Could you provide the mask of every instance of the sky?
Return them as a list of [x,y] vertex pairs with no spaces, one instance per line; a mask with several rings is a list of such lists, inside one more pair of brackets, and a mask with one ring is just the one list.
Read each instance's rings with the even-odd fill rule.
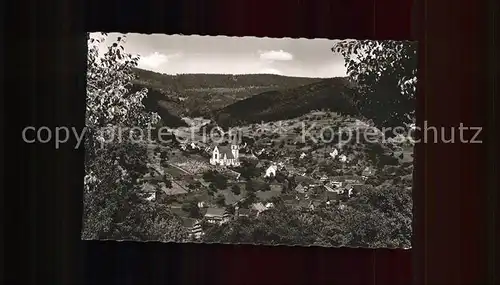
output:
[[[288,76],[321,78],[342,77],[346,76],[346,70],[342,56],[330,51],[336,41],[325,39],[308,39],[239,37],[182,35],[142,34],[126,33],[126,42],[124,48],[126,52],[140,55],[139,68],[166,74],[193,73],[224,74],[249,74],[268,73]],[[106,41],[101,45],[102,50],[122,34],[109,33]],[[98,36],[94,32],[91,37]]]

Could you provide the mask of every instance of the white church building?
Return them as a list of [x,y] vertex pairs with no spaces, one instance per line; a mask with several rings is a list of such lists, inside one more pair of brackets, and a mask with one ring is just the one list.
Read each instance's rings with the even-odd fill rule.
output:
[[239,158],[239,146],[234,144],[232,144],[228,146],[215,146],[213,149],[212,153],[212,157],[210,160],[210,164],[214,165],[227,166],[238,166],[240,165]]

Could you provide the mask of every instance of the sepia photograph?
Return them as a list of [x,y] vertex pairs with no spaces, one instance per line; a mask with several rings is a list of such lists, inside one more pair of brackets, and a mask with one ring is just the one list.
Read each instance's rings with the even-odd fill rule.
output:
[[86,90],[85,167],[82,240],[144,241],[302,246],[385,248],[411,248],[413,215],[412,197],[415,135],[415,102],[417,78],[417,43],[409,41],[386,41],[339,39],[272,38],[88,32]]

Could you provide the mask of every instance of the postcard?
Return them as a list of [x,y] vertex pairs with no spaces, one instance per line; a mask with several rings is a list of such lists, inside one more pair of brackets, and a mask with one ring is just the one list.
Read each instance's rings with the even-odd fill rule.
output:
[[84,198],[82,240],[117,240],[303,246],[386,248],[411,248],[412,228],[412,201],[417,51],[416,42],[339,39],[309,39],[143,34],[88,33],[88,45]]

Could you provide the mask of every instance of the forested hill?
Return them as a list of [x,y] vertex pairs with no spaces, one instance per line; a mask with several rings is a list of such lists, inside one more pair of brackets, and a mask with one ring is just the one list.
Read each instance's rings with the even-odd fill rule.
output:
[[272,121],[285,120],[301,116],[315,110],[327,109],[334,112],[345,115],[356,116],[360,114],[354,106],[351,87],[349,82],[344,78],[332,78],[297,87],[286,88],[265,92],[237,102],[222,109],[215,112],[214,116],[219,124],[225,126],[233,126],[251,123],[257,123],[261,121]]
[[146,105],[150,108],[160,108],[172,115],[180,117],[185,116],[207,116],[212,112],[223,108],[236,102],[264,92],[293,88],[321,81],[323,79],[315,78],[288,77],[279,75],[267,74],[229,75],[221,74],[192,74],[170,75],[157,73],[140,69],[135,69],[134,71],[137,77],[133,82],[136,88],[146,87],[149,91],[148,98]]

